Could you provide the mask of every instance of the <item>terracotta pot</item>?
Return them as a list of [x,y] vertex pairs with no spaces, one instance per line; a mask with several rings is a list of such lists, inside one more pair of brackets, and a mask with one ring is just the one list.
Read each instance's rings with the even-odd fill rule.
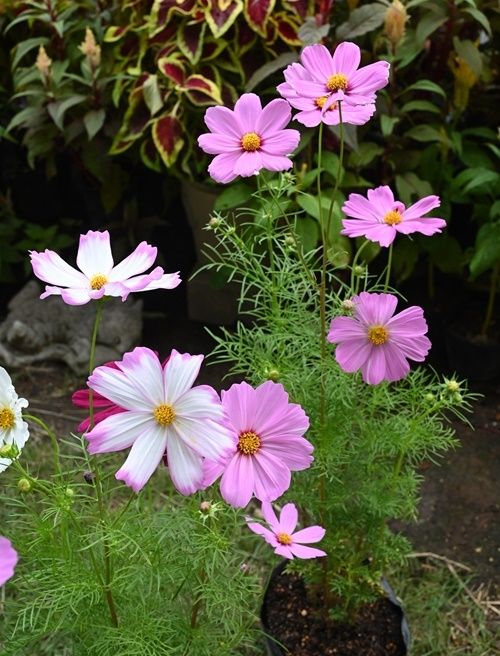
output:
[[[308,641],[301,636],[300,644],[291,644],[284,646],[279,642],[284,636],[273,635],[270,626],[269,618],[272,612],[272,602],[271,598],[276,585],[283,576],[283,572],[289,561],[284,561],[273,570],[265,593],[261,611],[261,625],[265,634],[267,651],[268,656],[291,656],[296,653],[299,647],[304,650],[304,646]],[[393,652],[388,651],[384,656],[388,656],[392,653],[402,656],[409,654],[411,639],[408,623],[400,601],[386,579],[382,579],[381,584],[385,592],[385,598],[389,604],[390,612],[396,615],[394,642],[398,650]],[[303,600],[297,594],[297,621],[292,617],[289,621],[298,623],[300,615],[309,613],[303,606]],[[325,656],[324,650],[320,652],[313,649],[309,652],[303,651],[299,653],[308,653],[308,656]],[[340,650],[335,651],[337,645],[332,638],[331,653],[343,656],[345,652]],[[356,651],[356,656],[365,656],[364,651]],[[376,652],[369,650],[371,654]]]

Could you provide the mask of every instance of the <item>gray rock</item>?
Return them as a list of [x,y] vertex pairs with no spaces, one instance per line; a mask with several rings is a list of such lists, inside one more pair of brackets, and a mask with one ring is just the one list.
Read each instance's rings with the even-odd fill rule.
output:
[[[78,374],[86,373],[88,366],[91,336],[96,312],[96,303],[91,303],[81,306],[70,306],[64,303],[60,297],[54,295],[41,301],[42,286],[36,281],[32,280],[25,285],[17,295],[13,297],[8,306],[9,314],[0,327],[0,363],[8,368],[15,368],[45,361],[62,361]],[[97,340],[95,360],[96,365],[105,362],[118,359],[140,341],[142,330],[142,301],[130,298],[124,303],[118,298],[112,298],[106,302]]]

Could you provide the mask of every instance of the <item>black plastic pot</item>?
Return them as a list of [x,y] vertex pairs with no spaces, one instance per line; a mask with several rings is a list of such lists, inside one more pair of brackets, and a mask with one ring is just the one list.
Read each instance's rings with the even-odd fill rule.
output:
[[446,328],[446,349],[450,368],[460,376],[475,381],[488,381],[500,376],[500,342],[493,340],[483,340],[462,334],[455,328]]
[[[273,570],[265,593],[260,615],[261,626],[264,631],[267,651],[268,656],[291,656],[292,652],[282,648],[276,638],[274,640],[269,628],[268,616],[269,592],[277,578],[281,576],[288,562],[286,560],[282,562]],[[406,650],[405,654],[409,654],[411,643],[411,636],[408,622],[404,610],[400,601],[388,581],[382,577],[381,584],[388,601],[394,606],[401,618],[401,638]],[[356,656],[364,656],[361,653]],[[316,656],[323,656],[319,654]]]

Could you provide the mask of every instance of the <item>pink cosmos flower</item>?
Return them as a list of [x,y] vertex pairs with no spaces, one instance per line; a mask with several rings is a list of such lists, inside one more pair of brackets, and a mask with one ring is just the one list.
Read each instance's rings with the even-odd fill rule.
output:
[[407,359],[423,362],[431,347],[431,342],[425,335],[427,327],[422,308],[415,306],[410,307],[398,314],[394,314],[398,300],[395,295],[384,293],[379,294],[363,292],[353,298],[354,309],[352,317],[337,317],[332,320],[327,338],[330,342],[338,344],[335,353],[336,360],[344,371],[352,373],[361,369],[364,382],[371,384],[377,384],[384,380],[395,381],[402,379],[408,374],[410,367]]
[[320,542],[325,534],[325,529],[317,525],[294,532],[298,521],[298,513],[296,507],[292,502],[287,504],[282,508],[279,520],[269,502],[263,502],[262,507],[263,515],[270,528],[266,527],[247,518],[247,525],[253,532],[262,536],[273,547],[276,554],[288,559],[298,558],[307,559],[326,556],[326,552],[315,548],[304,546],[304,544]]
[[[287,85],[285,89],[285,97],[289,97],[291,87],[295,92],[297,98],[310,98],[315,99],[317,103],[321,103],[322,111],[327,112],[334,102],[343,101],[342,110],[348,105],[369,105],[374,103],[376,98],[375,92],[388,84],[389,72],[389,63],[385,61],[376,62],[359,69],[361,55],[359,47],[353,43],[343,42],[336,49],[332,56],[325,46],[318,44],[305,47],[301,55],[300,64],[295,63],[290,65],[285,69],[284,74]],[[278,91],[283,94],[283,88],[280,84]]]
[[393,191],[387,186],[380,186],[367,192],[368,198],[356,193],[351,193],[341,210],[352,219],[343,219],[343,229],[341,234],[351,237],[363,236],[370,241],[378,242],[381,246],[388,247],[394,240],[397,233],[406,234],[417,232],[430,236],[441,231],[446,225],[446,221],[440,218],[422,216],[440,205],[440,200],[438,196],[432,195],[423,198],[416,203],[406,208],[404,204],[394,199]]
[[[93,408],[102,408],[94,414],[94,426],[107,417],[122,412],[127,411],[96,392],[93,392]],[[90,389],[82,389],[74,392],[72,396],[72,402],[75,406],[88,409],[90,405],[89,401]],[[88,417],[78,425],[77,431],[84,432],[88,430],[90,423],[90,417]],[[118,364],[113,361],[102,365],[119,371]]]
[[205,470],[204,487],[208,487],[222,474],[220,490],[223,497],[228,503],[236,507],[245,507],[253,495],[261,501],[274,501],[287,490],[291,481],[291,472],[306,469],[311,465],[313,447],[303,436],[309,426],[309,420],[300,405],[289,403],[288,395],[281,384],[267,381],[255,389],[245,382],[232,385],[230,389],[222,392],[222,403],[233,437],[232,449],[225,461],[213,462],[208,459],[204,464]]
[[161,267],[157,267],[147,274],[142,273],[154,263],[158,249],[142,241],[131,254],[115,266],[111,251],[109,231],[89,231],[81,236],[76,260],[79,271],[68,264],[55,252],[47,249],[42,253],[30,251],[31,262],[35,274],[40,280],[49,283],[41,297],[43,299],[51,295],[61,295],[64,302],[71,305],[81,305],[104,296],[120,296],[124,302],[130,292],[139,292],[157,289],[173,289],[181,283],[178,273],[165,274]]
[[1,586],[14,575],[14,569],[18,561],[18,554],[12,546],[10,541],[7,538],[0,536],[0,586]]
[[[316,127],[322,122],[328,125],[338,125],[340,121],[340,115],[338,103],[330,100],[327,107],[328,93],[317,97],[309,97],[302,95],[298,82],[300,79],[312,82],[312,78],[304,67],[294,62],[284,72],[287,82],[280,84],[277,88],[278,92],[296,109],[301,110],[293,118],[307,127]],[[364,105],[351,105],[342,103],[342,122],[346,124],[363,125],[370,119],[375,112],[375,103]]]
[[274,99],[263,109],[259,97],[252,93],[242,94],[235,105],[234,110],[218,106],[208,108],[205,114],[205,122],[210,132],[201,135],[198,139],[199,146],[207,153],[216,155],[207,170],[213,179],[220,183],[229,183],[238,176],[248,177],[258,173],[262,169],[273,171],[282,171],[292,167],[292,162],[288,157],[295,149],[299,143],[300,133],[293,129],[284,129],[291,119],[291,110],[287,101],[280,99]]
[[167,456],[170,475],[174,485],[182,494],[190,494],[201,488],[203,476],[202,458],[206,457],[216,461],[224,458],[232,443],[229,431],[222,425],[223,409],[217,394],[211,387],[205,385],[192,387],[203,360],[203,355],[182,354],[173,349],[164,369],[154,351],[144,347],[137,347],[116,363],[117,369],[107,366],[97,367],[88,380],[88,386],[123,410],[101,420],[86,436],[90,454],[119,451],[131,447],[127,460],[115,476],[137,492],[145,485],[162,459]]

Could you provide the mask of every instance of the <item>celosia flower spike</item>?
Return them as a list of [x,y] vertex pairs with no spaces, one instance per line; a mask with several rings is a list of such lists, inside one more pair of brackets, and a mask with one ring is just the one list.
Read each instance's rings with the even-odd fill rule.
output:
[[11,542],[6,538],[0,535],[0,586],[4,585],[14,574],[14,570],[18,560],[18,555],[16,551],[12,546]]
[[264,169],[272,171],[283,171],[292,167],[292,162],[288,157],[295,149],[299,143],[300,133],[293,129],[284,129],[291,119],[290,105],[283,99],[274,99],[263,109],[259,97],[252,93],[242,94],[235,105],[234,110],[219,106],[208,108],[205,115],[205,122],[210,132],[201,135],[198,139],[198,144],[206,153],[216,155],[207,170],[213,179],[220,183],[229,183],[238,176],[249,177]]
[[253,532],[260,535],[273,547],[276,554],[288,559],[298,558],[303,559],[310,559],[328,555],[323,550],[306,546],[304,544],[316,543],[322,540],[325,534],[325,529],[318,525],[305,528],[295,532],[298,520],[298,514],[296,506],[292,503],[285,504],[282,509],[278,519],[270,503],[265,501],[262,505],[262,512],[269,528],[247,518],[247,525]]
[[131,254],[115,266],[112,257],[109,232],[89,231],[80,237],[77,259],[78,270],[69,265],[55,252],[47,249],[43,252],[30,251],[31,262],[35,275],[41,280],[48,283],[40,298],[44,299],[51,295],[60,295],[65,303],[72,305],[81,305],[106,296],[120,296],[124,302],[130,293],[158,289],[173,289],[181,283],[178,273],[165,274],[161,267],[157,267],[147,274],[143,274],[155,261],[158,249],[142,241]]
[[19,398],[12,383],[11,379],[7,372],[4,368],[0,367],[0,472],[4,471],[12,462],[12,458],[8,457],[9,452],[13,450],[17,452],[21,451],[29,437],[28,424],[22,419],[22,409],[28,407],[28,401],[23,398]]
[[120,451],[131,447],[127,460],[116,474],[116,478],[123,481],[138,493],[145,485],[163,458],[167,456],[170,475],[175,487],[183,494],[191,494],[201,487],[203,476],[202,458],[209,458],[216,461],[225,458],[227,450],[231,448],[231,436],[223,424],[223,410],[217,393],[210,386],[193,386],[203,359],[202,355],[181,354],[173,350],[164,368],[157,355],[148,348],[138,347],[124,355],[122,360],[115,363],[117,368],[106,366],[97,367],[88,380],[89,387],[122,410],[101,420],[86,436],[91,454]]
[[222,392],[222,403],[233,438],[232,447],[225,462],[214,463],[208,460],[204,463],[205,471],[204,487],[209,486],[222,474],[220,490],[223,497],[228,503],[236,507],[245,507],[253,496],[262,501],[274,501],[287,490],[291,481],[291,471],[299,471],[309,467],[313,459],[312,455],[313,447],[303,436],[309,426],[309,420],[300,405],[289,403],[288,395],[282,385],[267,381],[255,389],[245,382],[233,385],[229,390]]
[[432,195],[423,198],[416,203],[406,208],[404,204],[395,200],[393,193],[388,186],[380,186],[367,192],[367,198],[357,193],[351,193],[341,209],[349,218],[343,220],[343,229],[341,233],[352,238],[362,236],[371,241],[378,242],[381,246],[386,247],[392,243],[398,233],[405,234],[411,234],[417,232],[428,236],[441,232],[446,225],[446,221],[440,218],[422,216],[440,205],[440,200],[438,196]]
[[363,292],[353,298],[354,310],[352,317],[337,317],[332,320],[327,338],[331,342],[337,344],[335,355],[337,362],[343,370],[350,373],[361,370],[364,383],[377,384],[383,381],[396,381],[405,377],[411,369],[407,359],[423,362],[431,347],[431,342],[425,335],[427,331],[427,324],[424,318],[422,308],[415,306],[410,307],[398,314],[394,314],[398,300],[395,295],[384,293],[380,294]]

